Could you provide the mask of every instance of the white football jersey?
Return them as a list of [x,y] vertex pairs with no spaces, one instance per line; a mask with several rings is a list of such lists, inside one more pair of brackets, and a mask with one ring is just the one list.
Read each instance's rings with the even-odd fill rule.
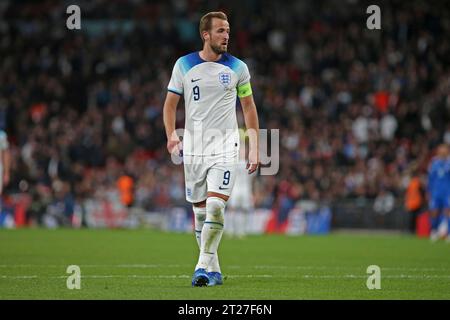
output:
[[214,62],[207,62],[200,57],[199,52],[194,52],[180,58],[176,61],[168,87],[168,91],[184,96],[186,114],[183,141],[183,151],[184,155],[208,156],[221,155],[234,157],[239,151],[239,140],[238,125],[236,115],[236,96],[243,97],[251,95],[250,76],[247,65],[242,61],[227,53],[222,54],[221,58]]

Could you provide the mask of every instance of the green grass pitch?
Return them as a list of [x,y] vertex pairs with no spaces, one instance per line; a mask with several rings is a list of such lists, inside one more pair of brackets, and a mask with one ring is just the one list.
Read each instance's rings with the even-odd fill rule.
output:
[[[300,236],[272,235],[250,236],[242,240],[223,237],[219,251],[222,270],[225,277],[224,286],[191,288],[191,276],[199,253],[193,234],[170,233],[148,230],[67,230],[21,229],[16,230],[0,230],[0,299],[205,299],[246,299],[435,299],[450,299],[450,244],[443,242],[431,243],[427,240],[404,235],[374,235],[332,234],[324,236]],[[81,290],[69,290],[66,285],[67,277],[66,268],[70,265],[78,265],[81,270]],[[369,290],[365,284],[369,275],[366,271],[369,265],[378,265],[381,269],[381,290]]]

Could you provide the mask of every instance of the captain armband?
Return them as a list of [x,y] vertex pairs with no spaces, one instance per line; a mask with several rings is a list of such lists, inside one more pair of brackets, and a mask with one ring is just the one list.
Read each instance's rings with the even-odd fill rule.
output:
[[242,85],[237,88],[237,94],[239,98],[241,98],[249,96],[252,94],[252,90],[250,82],[247,83]]

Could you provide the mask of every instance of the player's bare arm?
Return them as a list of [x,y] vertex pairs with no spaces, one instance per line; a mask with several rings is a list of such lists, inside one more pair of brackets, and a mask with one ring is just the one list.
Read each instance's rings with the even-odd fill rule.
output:
[[169,91],[167,93],[163,109],[163,117],[164,123],[167,139],[167,149],[170,154],[179,154],[180,150],[180,140],[178,136],[175,131],[176,115],[176,111],[178,103],[180,99],[180,95],[178,95]]
[[258,146],[259,128],[259,124],[257,112],[255,103],[253,98],[253,94],[245,97],[240,98],[240,100],[243,112],[246,127],[249,138],[249,147],[248,162],[247,167],[249,175],[250,174],[257,170],[259,163]]

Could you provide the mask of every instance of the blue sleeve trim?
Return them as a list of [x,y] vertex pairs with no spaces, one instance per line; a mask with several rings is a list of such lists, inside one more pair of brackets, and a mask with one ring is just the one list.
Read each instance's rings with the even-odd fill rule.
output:
[[168,89],[168,91],[176,94],[181,96],[182,94],[182,93],[176,90],[172,89]]

